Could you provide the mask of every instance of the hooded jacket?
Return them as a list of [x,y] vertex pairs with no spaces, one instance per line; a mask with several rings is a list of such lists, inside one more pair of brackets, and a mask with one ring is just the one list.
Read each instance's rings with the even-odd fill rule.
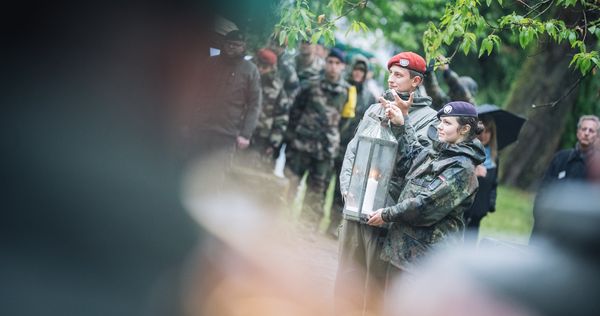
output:
[[404,126],[391,128],[399,142],[399,154],[409,158],[401,168],[409,168],[403,189],[399,196],[397,204],[383,209],[382,217],[385,222],[392,223],[385,240],[381,258],[399,268],[410,271],[412,266],[416,262],[432,247],[448,243],[454,243],[462,241],[464,229],[463,213],[471,207],[478,187],[478,183],[474,168],[485,160],[485,151],[479,140],[465,141],[455,144],[438,142],[436,130],[431,128],[428,134],[432,142],[432,146],[424,147],[417,141],[413,127],[408,123]]
[[[375,103],[368,108],[359,124],[354,137],[348,144],[339,177],[340,181],[340,189],[342,194],[348,191],[350,179],[358,145],[358,138],[356,135],[360,135],[365,129],[373,124],[380,124],[378,118],[385,115],[384,109],[379,103]],[[409,122],[416,132],[416,136],[418,140],[423,146],[427,146],[430,142],[427,133],[428,127],[432,124],[437,124],[438,120],[436,116],[437,112],[430,107],[431,103],[431,98],[427,97],[422,97],[415,92],[413,103],[409,111]],[[390,182],[391,198],[394,202],[397,198],[401,188],[406,170],[397,169],[392,176]]]

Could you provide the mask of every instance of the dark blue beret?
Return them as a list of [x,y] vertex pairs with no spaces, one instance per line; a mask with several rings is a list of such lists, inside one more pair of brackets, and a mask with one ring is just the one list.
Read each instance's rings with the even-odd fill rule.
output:
[[459,101],[454,101],[448,103],[441,108],[437,113],[438,119],[443,116],[458,116],[473,117],[477,118],[478,116],[475,106],[467,102]]
[[328,56],[329,57],[333,57],[338,58],[341,62],[345,63],[345,53],[341,50],[339,48],[333,47],[335,48],[331,48],[329,53]]

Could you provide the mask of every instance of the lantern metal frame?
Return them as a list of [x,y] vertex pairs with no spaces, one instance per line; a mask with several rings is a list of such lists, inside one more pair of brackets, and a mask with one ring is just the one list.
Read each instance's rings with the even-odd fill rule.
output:
[[[355,172],[359,158],[355,157],[352,168],[349,186],[349,194],[352,194],[353,184],[361,180],[360,195],[356,200],[351,196],[354,205],[351,206],[347,196],[343,211],[345,219],[366,223],[370,213],[381,207],[384,207],[390,180],[394,165],[398,144],[390,130],[389,134],[392,138],[388,139],[370,136],[362,134],[358,136],[357,155],[361,152],[361,144],[368,143],[369,147],[365,166],[358,166],[364,168],[364,173]],[[379,179],[382,179],[383,183],[377,182],[373,199],[372,210],[365,211],[365,198],[367,194],[369,179],[374,179],[371,176],[372,169],[374,163],[380,163],[376,166],[379,171]],[[375,151],[379,148],[388,148],[390,164],[385,165],[385,161],[375,162],[374,158],[382,159],[381,155],[377,157]],[[388,120],[381,118],[380,128],[388,128]],[[383,201],[376,206],[376,201]],[[377,194],[383,194],[383,198]]]

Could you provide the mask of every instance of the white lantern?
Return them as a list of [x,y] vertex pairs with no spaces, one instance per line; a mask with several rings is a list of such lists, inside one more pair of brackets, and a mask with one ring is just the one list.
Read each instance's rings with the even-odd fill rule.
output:
[[365,129],[358,137],[358,143],[347,195],[343,212],[346,219],[364,222],[368,220],[369,215],[375,211],[385,206],[388,193],[389,182],[394,168],[398,144],[396,139],[393,135],[389,126],[388,120],[380,117],[380,124],[373,124]]

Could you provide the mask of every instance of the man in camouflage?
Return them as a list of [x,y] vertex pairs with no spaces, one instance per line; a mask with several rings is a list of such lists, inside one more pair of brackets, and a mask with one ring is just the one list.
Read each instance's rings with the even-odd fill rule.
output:
[[[306,196],[304,206],[313,213],[322,214],[323,208],[324,196],[333,164],[333,160],[338,153],[340,140],[339,129],[342,108],[347,103],[349,84],[343,79],[342,75],[345,65],[343,52],[333,48],[326,60],[325,72],[320,78],[304,82],[301,90],[290,112],[290,121],[287,138],[288,147],[286,151],[287,165],[289,169],[293,174],[291,178],[297,183],[307,170],[308,171]],[[296,189],[296,184],[291,186]]]
[[272,39],[269,46],[270,49],[277,54],[277,73],[283,83],[283,88],[289,100],[295,100],[297,95],[300,90],[300,82],[297,74],[296,69],[295,63],[293,55],[287,53],[285,47],[281,45],[279,45],[275,39]]
[[296,57],[296,69],[297,75],[301,83],[308,80],[315,79],[320,77],[323,71],[325,63],[321,57],[317,55],[316,48],[316,44],[314,44],[309,41],[302,41],[299,48],[299,53]]
[[274,156],[282,141],[289,121],[289,107],[290,103],[283,88],[283,84],[276,71],[277,59],[277,55],[272,51],[268,49],[262,49],[257,52],[255,59],[261,77],[262,95],[262,111],[260,114],[258,123],[251,140],[251,149],[259,154],[263,162],[267,163],[267,166],[271,166]]
[[[335,287],[336,307],[339,313],[350,312],[377,312],[381,306],[376,302],[379,298],[383,297],[387,263],[380,259],[382,242],[388,232],[385,228],[371,226],[344,218],[340,234],[338,268]],[[407,100],[409,93],[414,93],[413,104],[410,110],[410,121],[417,132],[417,137],[422,144],[427,145],[431,142],[426,134],[430,126],[437,123],[436,112],[430,106],[432,100],[428,97],[419,96],[417,88],[422,82],[426,66],[424,59],[420,56],[411,52],[404,52],[391,57],[387,64],[389,72],[388,87]],[[343,197],[347,194],[358,145],[358,136],[363,131],[374,124],[380,124],[380,118],[385,115],[383,108],[378,102],[370,106],[364,114],[353,139],[348,144],[340,174],[340,191]],[[390,206],[395,203],[405,182],[406,171],[400,168],[396,168],[390,180],[390,190],[388,199]],[[347,292],[348,288],[356,289],[351,292]]]
[[438,110],[447,103],[453,101],[464,101],[472,104],[476,104],[474,99],[478,89],[478,85],[471,77],[465,76],[458,76],[458,74],[449,68],[448,64],[444,64],[440,67],[443,72],[443,78],[449,89],[447,95],[440,87],[435,72],[429,70],[424,79],[424,86],[428,94],[432,99],[432,108]]

